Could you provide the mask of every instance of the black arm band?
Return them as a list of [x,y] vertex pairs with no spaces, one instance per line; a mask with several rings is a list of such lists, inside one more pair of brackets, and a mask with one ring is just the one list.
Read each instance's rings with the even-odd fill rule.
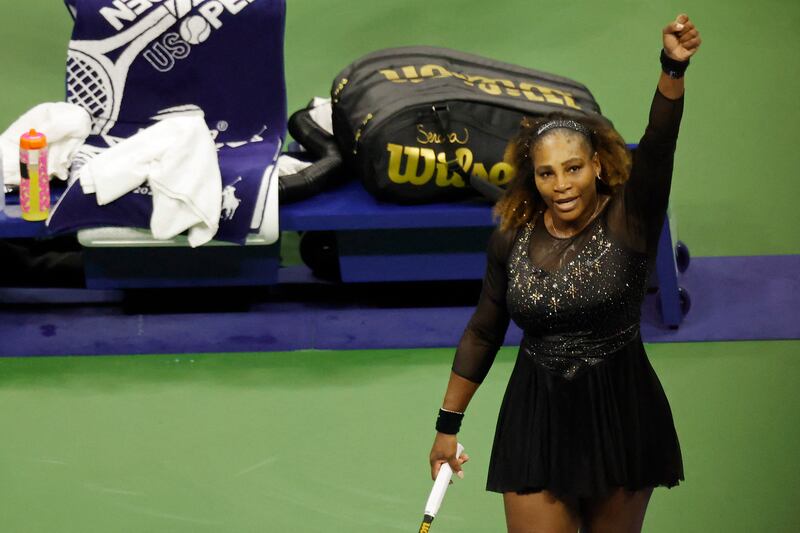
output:
[[443,409],[440,408],[436,423],[436,431],[441,433],[453,435],[457,434],[460,428],[464,415],[463,413],[460,413]]
[[670,58],[662,48],[660,56],[660,61],[662,66],[662,70],[671,78],[675,79],[679,79],[683,77],[690,62],[688,59],[684,61],[680,61]]

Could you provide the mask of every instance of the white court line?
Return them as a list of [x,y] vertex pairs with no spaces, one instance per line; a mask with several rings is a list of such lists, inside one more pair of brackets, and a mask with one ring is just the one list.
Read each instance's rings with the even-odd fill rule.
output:
[[246,474],[263,467],[276,462],[278,458],[275,455],[244,469],[238,473],[237,473],[235,477],[239,477]]

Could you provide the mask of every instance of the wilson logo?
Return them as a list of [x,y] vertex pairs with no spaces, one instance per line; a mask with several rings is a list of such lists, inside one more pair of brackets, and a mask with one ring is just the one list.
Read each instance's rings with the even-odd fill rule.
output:
[[474,156],[470,148],[462,147],[455,150],[455,156],[463,173],[449,171],[446,152],[437,152],[430,148],[399,145],[388,142],[389,161],[387,169],[388,178],[393,182],[399,184],[424,185],[433,180],[437,187],[451,187],[464,188],[466,184],[464,176],[472,174],[493,184],[501,186],[510,182],[516,173],[514,167],[507,163],[501,161],[491,165],[487,171],[486,164],[474,161]]
[[443,66],[434,64],[429,64],[418,67],[413,65],[401,67],[398,71],[394,69],[384,69],[379,71],[387,80],[396,83],[421,83],[429,79],[436,79],[452,77],[462,80],[464,84],[493,96],[499,96],[503,95],[522,98],[532,101],[549,103],[577,109],[581,109],[570,92],[532,82],[522,81],[517,84],[513,80],[492,78],[481,75],[474,75],[451,71]]

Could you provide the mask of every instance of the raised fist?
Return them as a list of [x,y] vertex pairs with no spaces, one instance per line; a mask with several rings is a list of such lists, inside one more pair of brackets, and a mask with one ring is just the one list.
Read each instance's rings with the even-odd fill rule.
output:
[[671,58],[678,61],[685,61],[695,54],[702,42],[699,32],[686,14],[681,14],[676,17],[676,20],[667,25],[663,30],[663,47],[666,54]]

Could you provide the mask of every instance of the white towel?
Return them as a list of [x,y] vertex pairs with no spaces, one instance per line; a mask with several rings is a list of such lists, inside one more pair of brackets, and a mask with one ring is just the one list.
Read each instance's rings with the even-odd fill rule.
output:
[[312,107],[310,111],[310,116],[315,123],[331,135],[333,135],[332,116],[332,103],[330,98],[314,97],[312,103]]
[[214,142],[202,114],[167,117],[103,152],[90,160],[79,170],[80,184],[85,193],[95,193],[98,205],[106,205],[148,181],[153,195],[153,210],[150,226],[154,239],[170,239],[188,229],[189,244],[194,248],[211,240],[218,230],[222,199],[221,177]]
[[258,228],[258,233],[270,244],[277,242],[280,235],[279,228],[279,205],[278,201],[279,193],[279,178],[277,169],[277,165],[271,165],[265,172],[265,176],[269,176],[266,198],[264,205],[261,222]]
[[277,161],[278,173],[281,177],[295,174],[311,166],[313,162],[309,161],[304,161],[291,156],[287,154],[283,154],[279,156]]
[[91,130],[91,117],[82,107],[64,102],[42,103],[29,110],[14,122],[0,137],[0,148],[2,152],[4,180],[6,184],[18,185],[20,181],[19,156],[19,146],[20,136],[33,128],[46,135],[48,143],[48,173],[63,180],[68,178],[69,165],[74,153],[84,142]]

